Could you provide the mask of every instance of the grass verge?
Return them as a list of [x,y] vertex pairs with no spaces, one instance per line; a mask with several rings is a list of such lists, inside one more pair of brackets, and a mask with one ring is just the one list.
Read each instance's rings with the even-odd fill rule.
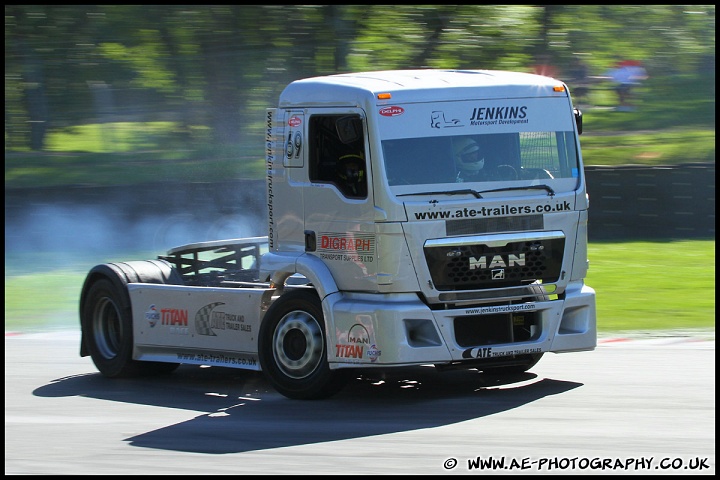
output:
[[[589,247],[590,269],[587,282],[597,293],[597,319],[599,333],[676,329],[715,328],[715,240],[680,240],[664,242],[591,243]],[[60,328],[78,328],[78,305],[80,292],[85,275],[85,268],[69,268],[41,274],[9,274],[6,265],[5,290],[5,331],[33,331]]]

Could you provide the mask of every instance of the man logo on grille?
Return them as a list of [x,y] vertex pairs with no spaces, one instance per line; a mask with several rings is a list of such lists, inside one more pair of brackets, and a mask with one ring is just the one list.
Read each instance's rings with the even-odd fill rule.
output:
[[495,269],[491,271],[491,276],[492,280],[501,280],[505,278],[505,270],[503,269]]
[[494,255],[489,261],[485,255],[478,258],[474,257],[469,257],[469,269],[472,270],[499,267],[506,268],[516,266],[525,266],[526,262],[524,253],[516,254],[508,254],[506,259],[499,255]]

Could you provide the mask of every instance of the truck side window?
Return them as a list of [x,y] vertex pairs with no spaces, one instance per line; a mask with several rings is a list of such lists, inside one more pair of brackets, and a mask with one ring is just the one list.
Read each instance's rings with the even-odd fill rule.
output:
[[359,115],[314,115],[310,117],[309,130],[310,146],[309,177],[310,181],[335,184],[344,196],[351,198],[367,198],[367,170],[362,121]]

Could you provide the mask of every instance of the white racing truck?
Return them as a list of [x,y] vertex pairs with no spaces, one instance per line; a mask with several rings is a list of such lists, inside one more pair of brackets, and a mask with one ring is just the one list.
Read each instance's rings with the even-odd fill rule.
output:
[[353,369],[432,365],[439,369],[468,368],[499,375],[523,372],[534,366],[545,352],[582,352],[596,348],[595,291],[586,285],[588,199],[578,135],[582,132],[582,115],[574,108],[566,85],[555,79],[528,74],[496,71],[411,70],[342,74],[298,80],[288,85],[266,117],[267,236],[180,245],[154,260],[108,263],[91,268],[80,296],[81,356],[89,356],[105,377],[170,372],[182,363],[262,370],[273,387],[288,398],[315,399],[337,394]]

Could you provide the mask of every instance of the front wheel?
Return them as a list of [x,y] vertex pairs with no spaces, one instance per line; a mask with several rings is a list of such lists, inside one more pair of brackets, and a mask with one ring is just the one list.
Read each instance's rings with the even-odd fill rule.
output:
[[270,306],[263,320],[259,334],[259,356],[261,367],[273,387],[284,396],[294,399],[315,399],[326,398],[338,392],[344,385],[341,374],[330,370],[327,355],[325,327],[320,299],[314,290],[306,289],[297,289],[285,293]]

